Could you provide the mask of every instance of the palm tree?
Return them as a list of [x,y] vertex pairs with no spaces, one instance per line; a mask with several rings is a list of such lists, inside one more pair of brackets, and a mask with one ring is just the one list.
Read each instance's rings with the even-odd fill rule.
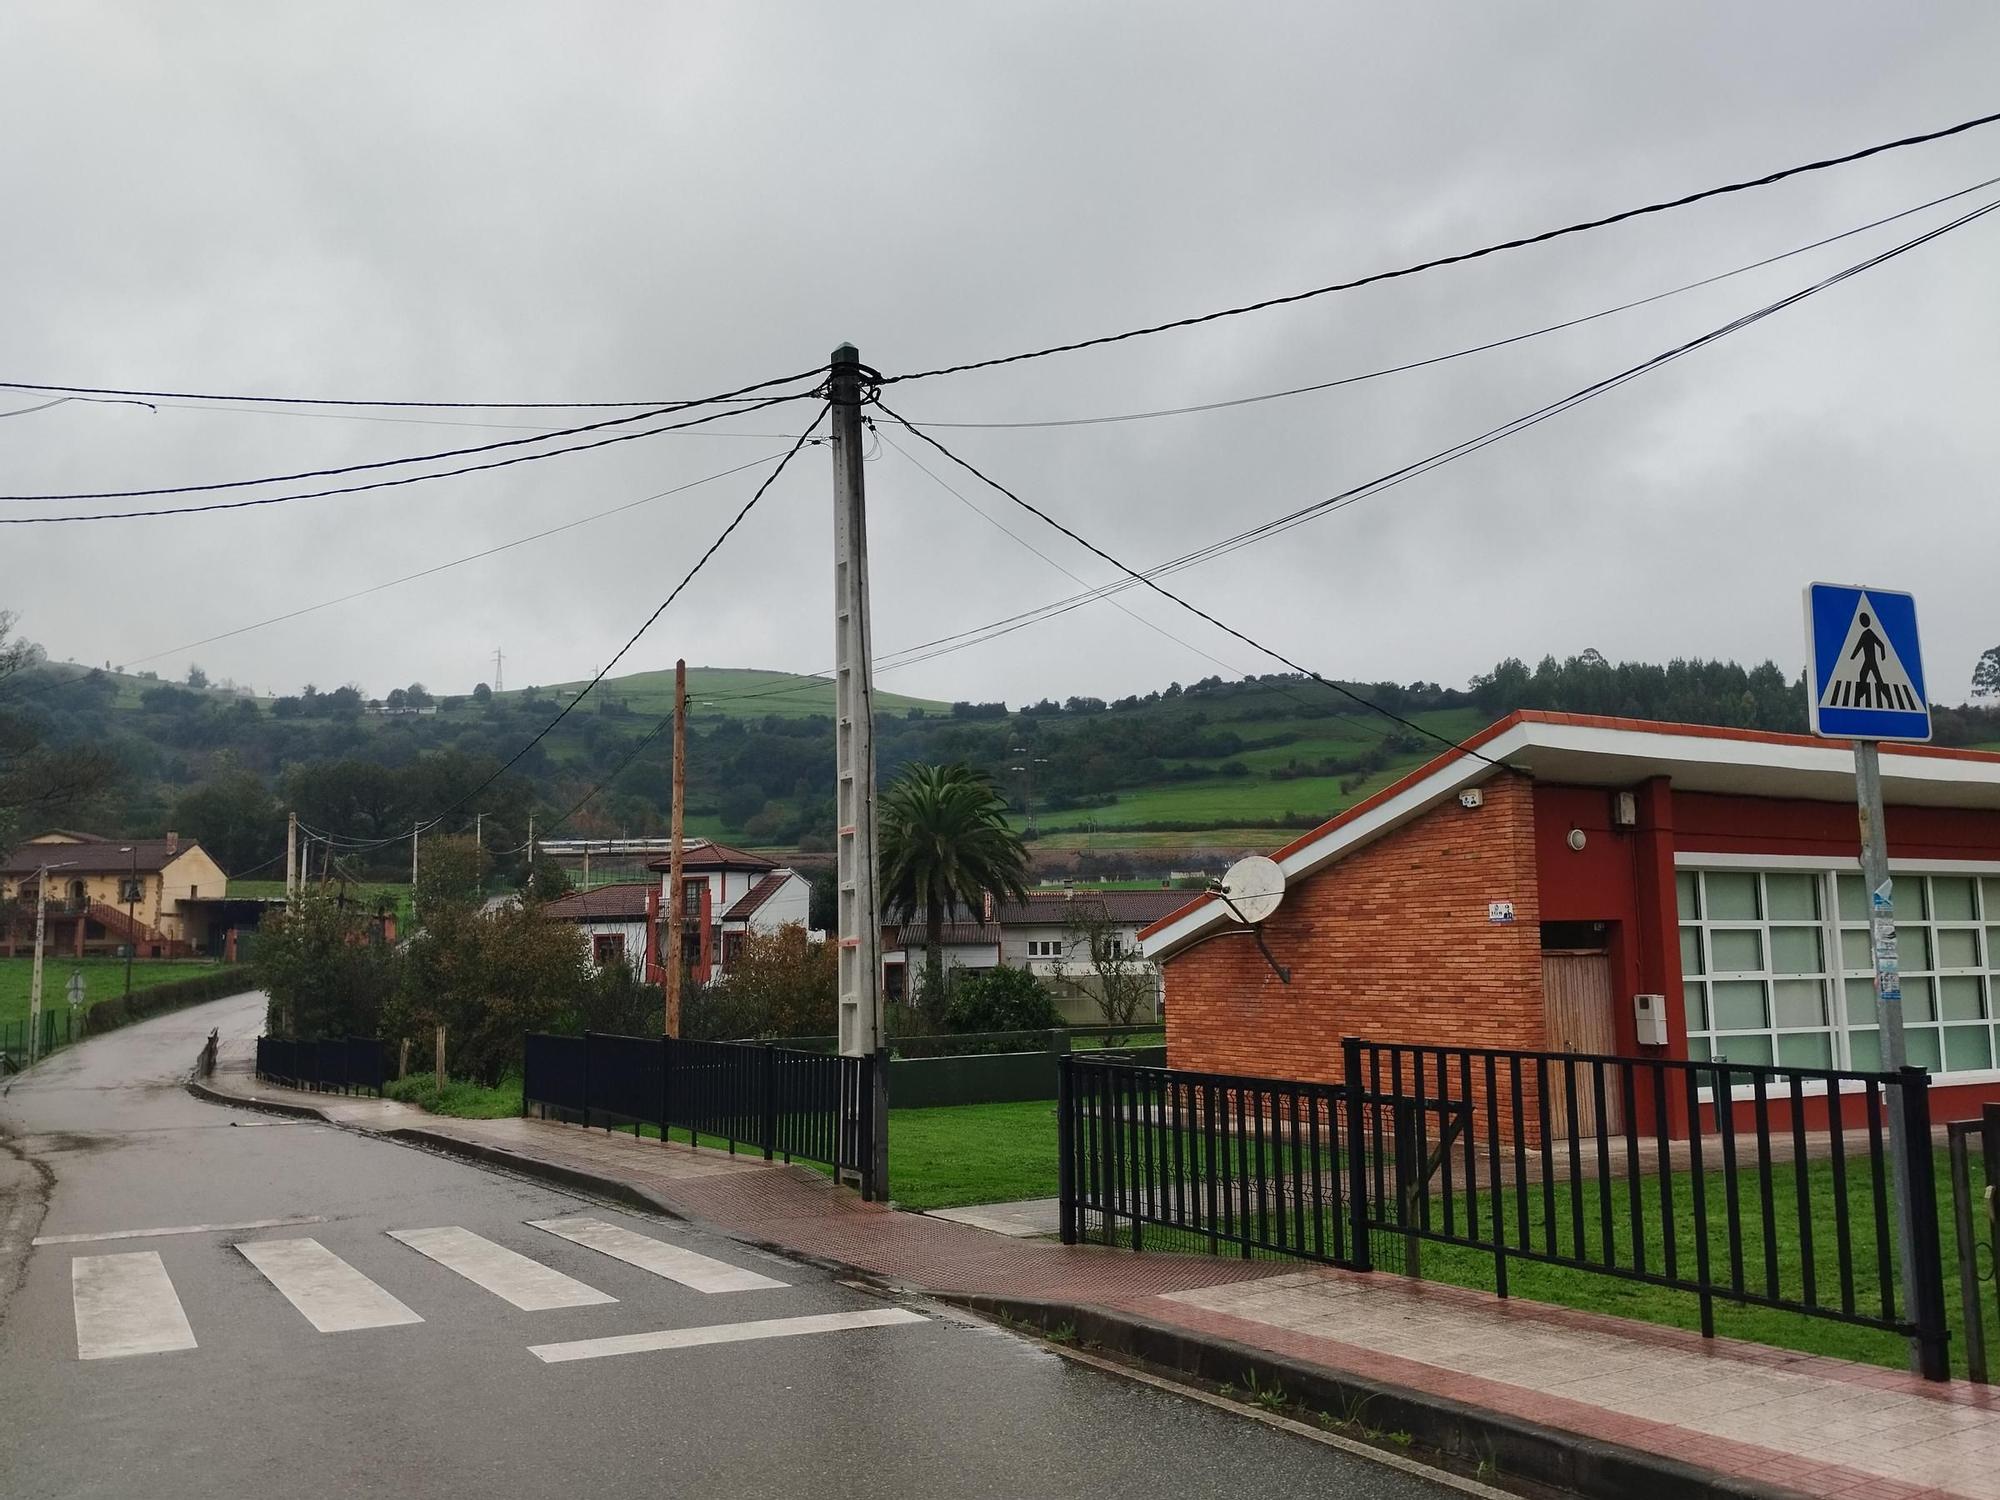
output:
[[956,762],[948,765],[911,764],[879,800],[881,884],[888,905],[908,922],[921,910],[926,926],[926,1004],[941,1003],[944,983],[943,927],[948,907],[957,903],[978,911],[988,891],[1022,901],[1026,894],[1027,856],[1024,846],[1005,820],[1006,805],[987,773]]

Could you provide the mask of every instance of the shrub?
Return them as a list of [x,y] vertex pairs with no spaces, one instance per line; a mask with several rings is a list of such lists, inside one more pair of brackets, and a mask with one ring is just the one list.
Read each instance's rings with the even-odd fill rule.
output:
[[1029,971],[1004,965],[992,969],[968,973],[955,971],[944,1012],[945,1025],[953,1032],[982,1032],[1050,1029],[1064,1025],[1059,1009],[1041,982]]
[[254,975],[243,967],[228,967],[134,991],[129,997],[122,995],[102,1001],[86,1010],[83,1023],[84,1036],[97,1035],[154,1015],[251,991],[257,986]]

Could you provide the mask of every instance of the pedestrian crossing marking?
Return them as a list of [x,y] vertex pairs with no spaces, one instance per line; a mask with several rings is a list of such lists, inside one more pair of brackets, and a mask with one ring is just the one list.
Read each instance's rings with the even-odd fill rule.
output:
[[322,1333],[414,1324],[425,1321],[410,1308],[312,1238],[240,1242],[236,1248]]
[[1835,665],[1819,698],[1820,708],[1868,708],[1923,713],[1925,706],[1887,631],[1881,627],[1879,611],[1865,591],[1858,596],[1851,622],[1843,639]]
[[460,1226],[434,1228],[388,1231],[391,1237],[523,1310],[532,1311],[613,1303],[618,1299]]
[[30,1242],[34,1248],[140,1238],[168,1237],[225,1232],[237,1232],[326,1222],[323,1215],[305,1215],[230,1223],[221,1223],[37,1236]]
[[533,1346],[528,1351],[544,1363],[560,1363],[620,1355],[925,1322],[924,1316],[904,1308],[884,1308],[850,1312],[798,1316],[632,1334]]
[[594,1218],[572,1217],[528,1222],[532,1226],[701,1292],[715,1293],[782,1288],[786,1283]]
[[188,1319],[157,1250],[116,1254],[76,1257],[71,1261],[73,1302],[79,1359],[90,1360],[186,1350],[197,1347]]

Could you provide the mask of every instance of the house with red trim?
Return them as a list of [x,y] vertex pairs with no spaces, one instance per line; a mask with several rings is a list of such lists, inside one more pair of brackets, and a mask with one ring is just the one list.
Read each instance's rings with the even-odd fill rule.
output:
[[[682,923],[682,941],[687,972],[698,983],[725,975],[749,933],[772,933],[789,924],[810,925],[810,884],[803,875],[768,858],[708,839],[688,840],[683,851],[684,913]],[[663,906],[669,899],[670,859],[654,859],[647,867],[658,875],[649,897],[651,931],[663,932]],[[646,972],[650,982],[664,982],[660,943],[654,943]]]
[[[1277,851],[1286,895],[1261,930],[1285,984],[1223,902],[1204,893],[1145,929],[1140,941],[1163,970],[1169,1061],[1176,1068],[1337,1081],[1345,1033],[1386,1041],[1870,1070],[1880,1065],[1851,748],[1805,736],[1522,710]],[[1908,1058],[1932,1073],[1935,1118],[1967,1116],[2000,1090],[2000,754],[1884,743],[1880,761],[1901,951]]]

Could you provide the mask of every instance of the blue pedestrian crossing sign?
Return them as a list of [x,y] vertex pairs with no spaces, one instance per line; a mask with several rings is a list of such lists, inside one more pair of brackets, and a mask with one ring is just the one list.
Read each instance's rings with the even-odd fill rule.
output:
[[1809,657],[1807,689],[1812,732],[1820,736],[1856,740],[1929,741],[1932,722],[1924,682],[1914,597],[1909,593],[1873,588],[1814,583],[1805,591]]

